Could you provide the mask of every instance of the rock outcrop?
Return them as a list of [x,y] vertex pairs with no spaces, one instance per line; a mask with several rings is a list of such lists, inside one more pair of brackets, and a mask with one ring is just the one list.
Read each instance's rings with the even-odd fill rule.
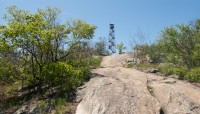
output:
[[78,91],[78,101],[80,101],[75,114],[200,114],[200,88],[193,85],[187,82],[181,81],[176,79],[157,76],[153,74],[144,73],[134,69],[127,68],[121,67],[124,66],[120,63],[126,62],[126,60],[130,55],[125,54],[121,55],[115,55],[104,57],[100,68],[93,70],[93,78],[80,89]]

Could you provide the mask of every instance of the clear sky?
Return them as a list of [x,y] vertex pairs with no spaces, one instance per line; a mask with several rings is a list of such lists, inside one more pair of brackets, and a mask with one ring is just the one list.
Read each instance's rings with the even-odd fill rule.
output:
[[61,18],[62,22],[66,22],[67,19],[81,19],[89,23],[97,26],[94,39],[98,39],[100,37],[108,37],[109,27],[109,23],[111,22],[115,24],[116,38],[116,43],[124,42],[129,48],[129,44],[131,37],[135,36],[138,32],[138,31],[142,31],[147,36],[149,40],[153,41],[159,36],[159,32],[165,27],[177,24],[185,24],[191,21],[193,21],[200,17],[200,0],[0,0],[0,23],[6,24],[2,18],[6,11],[6,7],[13,5],[15,5],[22,9],[25,9],[34,12],[39,8],[45,8],[46,6],[50,6],[60,8],[62,12]]

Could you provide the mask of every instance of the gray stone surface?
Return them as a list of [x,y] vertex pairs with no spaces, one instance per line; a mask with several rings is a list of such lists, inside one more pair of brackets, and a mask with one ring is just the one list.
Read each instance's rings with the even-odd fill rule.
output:
[[85,84],[83,88],[78,90],[78,98],[81,99],[76,111],[76,114],[163,114],[161,113],[168,114],[200,114],[200,88],[191,84],[190,83],[171,78],[166,78],[158,76],[151,74],[144,73],[133,69],[124,68],[121,63],[125,62],[129,55],[124,54],[122,55],[115,55],[104,57],[101,66],[103,67],[96,69],[92,71],[95,75],[89,82]]

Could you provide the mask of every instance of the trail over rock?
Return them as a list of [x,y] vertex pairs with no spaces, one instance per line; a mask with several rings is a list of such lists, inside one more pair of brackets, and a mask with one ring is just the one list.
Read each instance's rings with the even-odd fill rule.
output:
[[120,55],[115,55],[104,57],[100,68],[92,70],[94,77],[87,83],[78,91],[78,97],[83,97],[77,108],[76,114],[163,114],[161,113],[168,114],[200,114],[200,88],[199,88],[188,83],[180,81],[175,79],[162,77],[149,74],[141,72],[137,70],[122,67],[124,62],[126,62],[126,59],[131,56],[128,54],[124,54]]

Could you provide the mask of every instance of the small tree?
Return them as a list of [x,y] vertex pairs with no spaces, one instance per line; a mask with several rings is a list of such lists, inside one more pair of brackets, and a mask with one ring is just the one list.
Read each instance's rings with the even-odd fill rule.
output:
[[124,49],[126,49],[126,48],[123,43],[122,41],[119,45],[118,43],[116,47],[118,49],[118,53],[121,54],[122,54]]
[[130,42],[132,43],[130,44],[133,50],[133,57],[137,59],[146,59],[146,55],[148,54],[149,49],[149,45],[151,45],[151,44],[148,38],[147,34],[146,34],[139,29],[138,30],[135,35],[136,36],[133,36]]
[[106,42],[105,38],[100,37],[99,39],[100,40],[96,42],[95,45],[94,49],[94,53],[98,55],[104,55],[102,56],[107,55],[108,55],[108,50],[106,48]]

